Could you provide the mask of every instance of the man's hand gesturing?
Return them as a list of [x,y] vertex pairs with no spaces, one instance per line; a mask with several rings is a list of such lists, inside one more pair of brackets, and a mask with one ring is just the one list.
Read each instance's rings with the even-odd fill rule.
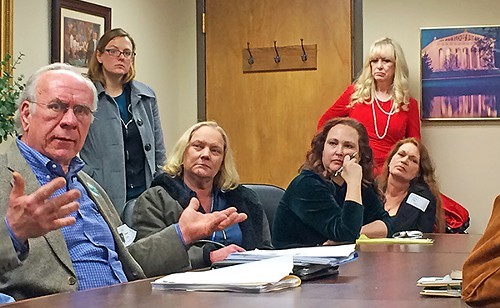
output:
[[75,223],[75,218],[66,216],[78,209],[79,205],[76,201],[80,196],[80,192],[74,189],[54,198],[49,198],[55,191],[65,186],[66,182],[64,178],[57,178],[44,185],[30,195],[25,195],[24,190],[24,178],[17,172],[13,172],[13,181],[12,189],[9,196],[9,204],[6,217],[9,225],[16,238],[23,243],[29,238],[35,238],[44,235],[49,232]]

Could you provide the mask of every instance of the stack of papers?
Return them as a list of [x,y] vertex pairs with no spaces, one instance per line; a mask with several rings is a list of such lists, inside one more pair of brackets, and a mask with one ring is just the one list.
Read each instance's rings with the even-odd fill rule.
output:
[[424,287],[420,293],[421,295],[432,296],[461,297],[461,292],[462,280],[461,271],[453,271],[452,273],[443,277],[424,277],[420,278],[417,282],[417,286]]
[[152,282],[153,289],[170,290],[201,291],[219,291],[242,292],[258,293],[274,291],[294,287],[300,286],[301,280],[297,277],[290,274],[293,268],[293,260],[291,256],[285,256],[281,257],[268,259],[262,261],[230,266],[222,268],[200,272],[190,272],[171,274]]
[[300,248],[273,250],[253,250],[249,251],[232,253],[224,260],[226,261],[244,263],[246,262],[255,261],[282,256],[292,256],[294,265],[303,266],[314,264],[336,266],[355,260],[357,257],[357,253],[355,250],[355,244],[348,244],[350,245],[330,246],[323,246]]

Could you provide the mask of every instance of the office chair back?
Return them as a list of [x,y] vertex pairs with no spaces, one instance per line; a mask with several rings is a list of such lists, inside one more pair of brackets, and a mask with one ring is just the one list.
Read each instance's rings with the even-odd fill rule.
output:
[[272,232],[272,226],[275,213],[281,199],[285,192],[283,188],[277,186],[266,184],[244,184],[244,186],[248,188],[253,190],[257,195],[259,199],[263,206],[263,208],[268,220],[270,229]]
[[132,220],[135,205],[136,201],[136,199],[135,198],[126,202],[123,213],[121,218],[123,222],[124,223],[131,228],[133,227],[133,218]]

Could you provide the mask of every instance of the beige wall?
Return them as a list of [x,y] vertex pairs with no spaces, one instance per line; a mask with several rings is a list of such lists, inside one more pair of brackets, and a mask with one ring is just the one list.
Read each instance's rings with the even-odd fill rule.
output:
[[[422,127],[422,138],[429,150],[435,163],[442,191],[468,208],[472,222],[468,233],[482,233],[490,215],[494,197],[500,193],[499,177],[500,173],[500,122],[485,122],[481,123],[461,122],[436,123],[423,122]],[[420,27],[483,25],[500,25],[500,1],[492,0],[438,0],[363,0],[363,18],[364,46],[365,54],[373,41],[384,36],[388,36],[398,41],[403,47],[410,71],[410,84],[413,96],[420,101],[420,51]]]
[[[137,79],[151,86],[157,93],[167,150],[171,151],[174,143],[187,128],[196,122],[197,113],[196,94],[196,39],[195,16],[195,1],[177,0],[103,0],[97,1],[87,0],[87,1],[112,8],[112,27],[122,27],[131,34],[137,44],[137,55],[136,59]],[[27,55],[18,67],[18,72],[28,76],[41,66],[48,64],[50,59],[50,0],[14,0],[14,53],[22,52]]]

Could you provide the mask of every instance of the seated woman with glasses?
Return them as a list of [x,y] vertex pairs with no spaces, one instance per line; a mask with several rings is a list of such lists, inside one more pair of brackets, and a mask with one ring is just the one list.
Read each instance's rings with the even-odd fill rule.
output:
[[134,64],[136,45],[131,36],[124,29],[117,28],[107,32],[101,37],[91,58],[89,64],[88,77],[96,84],[98,99],[98,107],[83,148],[79,154],[86,164],[84,170],[98,182],[106,191],[118,212],[122,216],[126,202],[137,197],[148,188],[155,175],[161,168],[166,158],[165,149],[156,96],[153,90],[144,84],[134,80],[135,74]]
[[426,147],[421,142],[414,138],[407,138],[397,142],[390,152],[383,166],[381,175],[377,179],[378,186],[385,198],[384,207],[391,217],[394,232],[413,230],[418,230],[424,232],[445,232],[445,227],[444,216],[441,201],[440,194],[433,165]]
[[326,123],[314,137],[311,143],[311,148],[306,155],[306,159],[300,170],[300,174],[294,178],[288,187],[276,211],[273,226],[273,244],[275,248],[286,248],[327,244],[331,242],[354,242],[362,233],[371,238],[393,235],[389,216],[383,207],[373,183],[373,155],[369,144],[367,132],[364,126],[352,118],[334,118]]
[[[165,172],[155,178],[150,188],[139,197],[136,202],[133,215],[133,226],[137,231],[137,240],[162,230],[170,225],[177,223],[181,213],[188,204],[191,198],[197,198],[201,205],[198,211],[205,213],[222,210],[230,206],[236,207],[238,212],[247,214],[248,218],[244,221],[212,234],[210,238],[200,241],[200,247],[194,246],[188,249],[192,268],[209,267],[211,263],[225,259],[228,254],[247,249],[272,249],[268,222],[257,196],[253,191],[239,184],[239,177],[234,164],[228,138],[224,130],[215,122],[210,121],[197,123],[186,131],[177,142],[171,155],[163,168]],[[181,229],[176,230],[182,233]]]

